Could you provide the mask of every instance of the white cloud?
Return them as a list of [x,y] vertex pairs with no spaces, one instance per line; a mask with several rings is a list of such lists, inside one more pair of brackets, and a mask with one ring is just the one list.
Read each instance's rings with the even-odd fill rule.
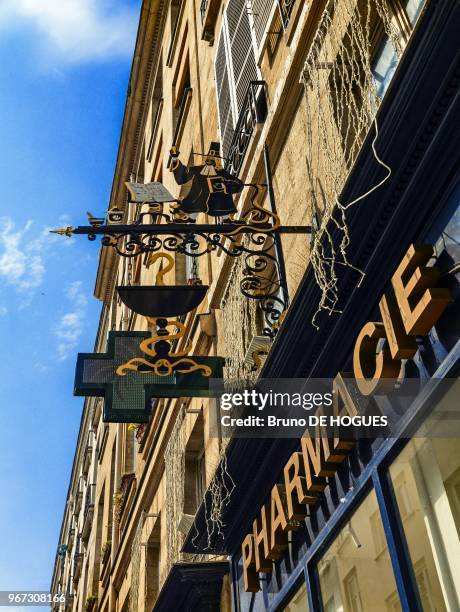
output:
[[59,360],[63,361],[72,355],[75,348],[78,344],[79,340],[83,333],[85,324],[86,308],[88,301],[86,296],[82,291],[83,283],[80,281],[74,281],[67,286],[64,293],[65,297],[72,303],[72,309],[62,316],[55,328],[54,333],[58,340],[57,351]]
[[6,316],[8,312],[7,308],[4,305],[0,305],[0,317],[2,317]]
[[0,275],[6,283],[24,291],[36,288],[41,285],[45,271],[43,256],[41,249],[37,249],[37,240],[41,244],[42,236],[34,241],[28,241],[28,233],[33,222],[28,221],[23,229],[15,230],[15,225],[11,218],[3,216],[0,220]]
[[76,63],[94,60],[102,60],[131,55],[137,27],[138,11],[113,0],[0,0],[0,24],[7,28],[24,29],[31,30],[36,36],[36,40],[48,58],[52,57],[54,61],[61,64]]
[[86,295],[82,291],[83,285],[82,281],[74,281],[67,286],[65,290],[65,297],[74,303],[77,307],[83,308],[87,305],[88,301]]
[[22,228],[17,228],[12,217],[0,217],[0,282],[12,286],[23,296],[23,300],[18,307],[22,308],[28,306],[33,290],[38,289],[42,284],[46,270],[45,261],[51,250],[56,244],[59,248],[72,246],[72,240],[63,240],[61,236],[49,233],[50,228],[46,227],[34,235],[32,231],[33,223],[30,219]]

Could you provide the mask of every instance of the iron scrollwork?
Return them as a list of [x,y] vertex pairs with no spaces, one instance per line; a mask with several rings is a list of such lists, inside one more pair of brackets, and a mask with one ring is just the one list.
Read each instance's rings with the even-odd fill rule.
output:
[[281,273],[278,261],[274,253],[274,236],[264,236],[264,245],[262,249],[245,255],[245,266],[243,270],[243,277],[240,283],[240,291],[247,298],[258,300],[264,319],[262,334],[271,338],[275,337],[283,314],[287,307],[287,297],[284,293],[281,281]]
[[[114,248],[118,255],[127,258],[133,258],[143,254],[155,253],[163,250],[187,255],[189,257],[196,258],[219,249],[231,257],[237,257],[243,254],[258,255],[270,248],[264,246],[267,235],[262,233],[251,234],[245,242],[241,241],[239,235],[198,232],[194,231],[185,233],[172,233],[162,237],[145,234],[139,235],[135,234],[127,236],[123,234],[107,234],[103,236],[101,242],[102,246]],[[88,235],[89,240],[95,240],[95,235]]]
[[[273,338],[288,304],[287,289],[279,233],[310,233],[310,226],[281,226],[274,202],[271,184],[271,172],[267,170],[267,183],[263,185],[242,183],[236,176],[253,130],[266,112],[261,96],[264,90],[264,82],[252,82],[248,90],[247,99],[247,116],[241,116],[237,127],[240,131],[224,170],[221,165],[219,143],[212,143],[209,152],[204,156],[204,162],[196,166],[185,167],[180,161],[178,150],[171,149],[170,168],[179,184],[185,187],[177,200],[159,183],[142,184],[126,183],[131,195],[131,203],[137,207],[136,221],[130,224],[123,224],[124,211],[114,208],[108,211],[107,220],[88,213],[90,226],[68,227],[53,232],[61,235],[86,234],[91,242],[98,236],[102,236],[102,246],[114,249],[120,257],[131,258],[163,252],[178,253],[194,259],[218,250],[232,257],[246,257],[239,291],[246,297],[258,300],[264,317],[263,334]],[[238,217],[233,197],[245,188],[251,189],[249,204]],[[214,223],[200,224],[196,222],[196,215],[204,212],[214,218]],[[270,211],[259,204],[261,187],[268,192]],[[139,208],[147,204],[148,210]]]
[[254,130],[257,125],[264,122],[267,114],[267,105],[265,89],[265,81],[250,81],[248,88],[228,152],[225,166],[229,173],[237,176],[240,170]]

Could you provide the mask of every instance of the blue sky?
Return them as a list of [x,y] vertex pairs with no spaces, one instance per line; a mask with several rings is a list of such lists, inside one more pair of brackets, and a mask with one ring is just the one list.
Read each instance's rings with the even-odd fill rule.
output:
[[49,235],[48,229],[84,223],[86,209],[98,214],[106,210],[111,187],[141,0],[0,0],[0,170],[3,184],[0,210],[0,590],[16,589],[45,590],[49,588],[82,408],[83,400],[72,396],[76,352],[92,350],[101,306],[93,295],[99,245],[78,236],[70,239]]

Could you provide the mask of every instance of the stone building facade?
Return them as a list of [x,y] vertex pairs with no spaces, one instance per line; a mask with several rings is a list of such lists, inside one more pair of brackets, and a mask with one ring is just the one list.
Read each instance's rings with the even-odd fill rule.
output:
[[[365,198],[390,179],[391,171],[378,154],[379,106],[391,92],[391,81],[408,48],[425,3],[421,0],[252,0],[143,0],[109,208],[122,209],[126,223],[136,221],[144,208],[130,204],[125,182],[161,182],[176,198],[184,195],[186,188],[178,186],[173,175],[170,151],[175,146],[184,165],[200,165],[212,142],[218,142],[225,167],[247,185],[261,185],[256,201],[268,210],[275,209],[283,226],[311,227],[311,233],[282,234],[275,254],[279,261],[282,252],[285,271],[269,267],[263,279],[278,288],[274,300],[281,296],[284,310],[292,302],[308,268],[319,287],[315,314],[304,321],[306,326],[320,327],[325,317],[340,315],[340,268],[355,270],[354,286],[359,286],[361,272],[348,259],[348,209],[364,206]],[[226,554],[201,545],[197,553],[181,551],[186,540],[194,537],[195,517],[208,489],[217,488],[216,513],[208,528],[219,531],[219,514],[234,485],[232,473],[224,471],[228,439],[222,439],[215,424],[215,400],[188,398],[152,400],[152,414],[148,424],[104,423],[102,398],[86,398],[52,580],[52,592],[67,594],[66,602],[55,610],[112,612],[166,610],[235,610]],[[272,317],[257,293],[248,298],[241,293],[249,262],[216,248],[197,258],[175,253],[175,267],[165,275],[167,284],[185,284],[198,279],[210,288],[202,305],[183,319],[185,333],[177,348],[190,344],[192,354],[226,357],[226,378],[258,375],[253,353],[258,347],[270,355],[276,333],[283,334],[283,315]],[[108,331],[150,330],[148,322],[127,309],[116,295],[117,285],[152,285],[163,262],[119,256],[114,248],[101,247],[94,294],[103,304],[94,352],[105,352]],[[381,169],[376,179],[346,201],[340,195],[365,143],[373,143],[373,163]],[[239,216],[251,206],[252,187],[248,186],[235,198]],[[189,584],[182,603],[171,595],[178,584]],[[210,216],[200,212],[197,223],[212,222]],[[337,231],[331,243],[331,222]],[[272,180],[273,198],[266,185]]]

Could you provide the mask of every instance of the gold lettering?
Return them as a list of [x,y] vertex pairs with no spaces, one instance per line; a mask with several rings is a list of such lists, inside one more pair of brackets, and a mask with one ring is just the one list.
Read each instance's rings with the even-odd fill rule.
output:
[[426,265],[435,252],[431,245],[411,245],[392,278],[392,282],[399,307],[401,312],[404,327],[408,335],[426,335],[436,323],[452,299],[450,291],[445,288],[437,288],[440,276],[439,271],[434,267],[427,267]]
[[[334,418],[345,414],[352,417],[360,413],[353,399],[346,382],[346,378],[351,378],[352,374],[342,374],[338,373],[333,382],[333,408]],[[349,452],[355,446],[355,440],[341,435],[340,428],[335,428],[332,444],[332,457],[338,464],[345,459]]]
[[271,526],[270,549],[270,558],[275,559],[281,557],[281,553],[287,546],[287,535],[288,525],[281,497],[284,493],[284,486],[277,484],[272,488],[271,497]]
[[294,520],[299,521],[304,519],[307,513],[305,505],[314,505],[317,501],[317,497],[309,493],[306,487],[306,482],[304,465],[302,459],[302,453],[294,453],[284,468],[284,477],[286,493],[287,507],[287,520],[290,521]]
[[323,491],[326,485],[325,477],[333,476],[337,467],[330,462],[325,462],[323,443],[323,437],[311,438],[308,431],[301,437],[301,446],[303,458],[307,488],[309,492],[319,492]]
[[381,298],[379,305],[380,312],[385,330],[388,345],[392,359],[411,359],[416,354],[417,347],[415,339],[406,333],[396,297],[393,293],[389,293]]
[[244,576],[244,588],[246,592],[256,592],[260,590],[259,578],[255,568],[254,553],[254,543],[252,534],[248,534],[245,538],[242,544],[243,578]]
[[255,568],[256,572],[263,572],[267,573],[272,571],[272,564],[269,558],[270,550],[269,534],[268,527],[270,515],[270,511],[267,512],[267,506],[265,505],[261,507],[260,520],[260,528],[259,525],[259,520],[256,518],[253,522],[253,538],[255,553]]
[[366,396],[374,393],[381,392],[388,387],[389,380],[398,378],[401,367],[400,361],[392,360],[390,351],[385,347],[377,351],[379,341],[385,337],[385,329],[382,323],[369,322],[362,328],[355,345],[353,357],[353,366],[356,383],[361,393]]

